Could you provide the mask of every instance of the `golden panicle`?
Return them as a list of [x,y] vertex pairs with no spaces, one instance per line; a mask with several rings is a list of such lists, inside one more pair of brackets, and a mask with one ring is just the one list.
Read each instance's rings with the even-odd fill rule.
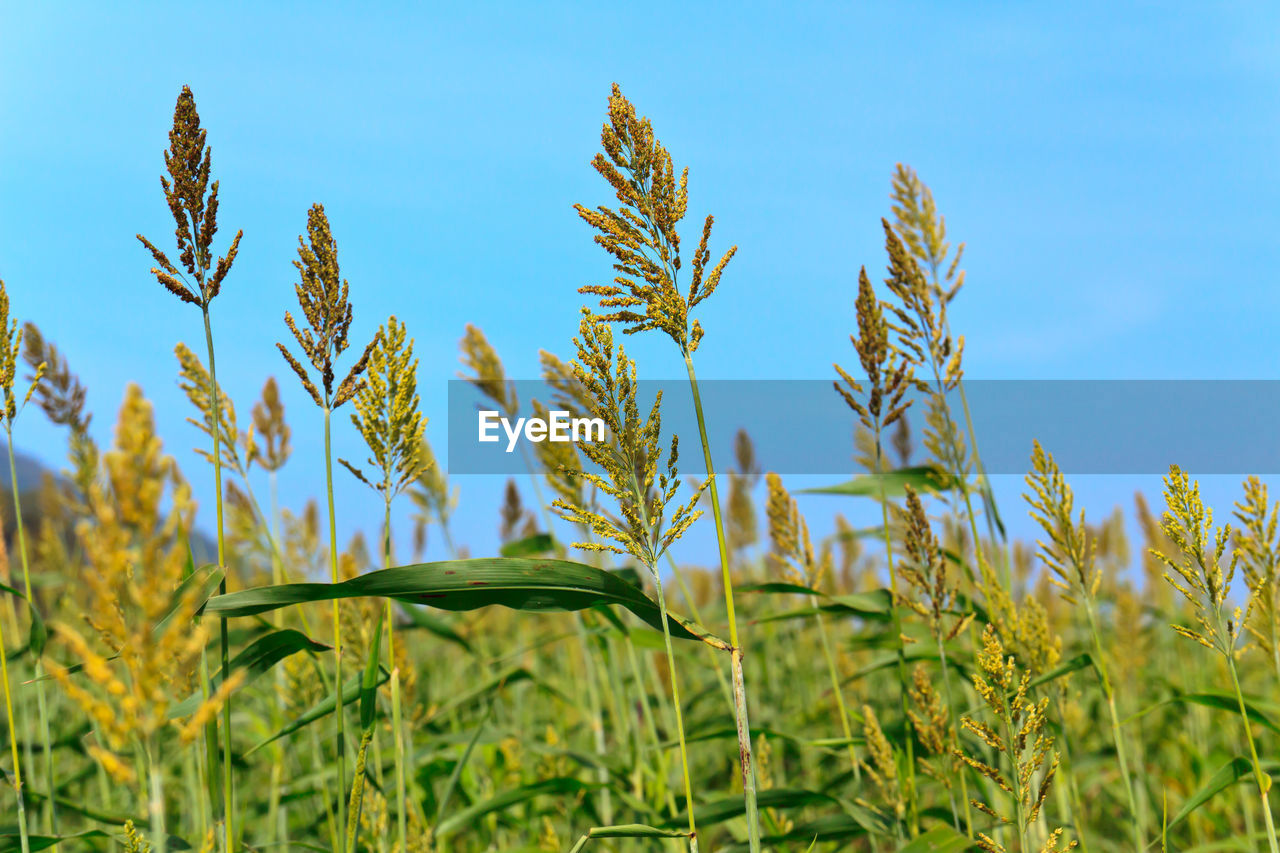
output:
[[516,539],[521,527],[521,522],[525,520],[526,514],[518,487],[514,479],[509,478],[506,483],[503,503],[500,509],[500,517],[501,521],[499,533],[501,542],[508,543]]
[[[200,415],[200,420],[188,417],[187,421],[202,431],[206,436],[213,437],[213,407],[209,389],[211,384],[209,373],[196,354],[182,342],[175,346],[175,352],[180,368],[179,386]],[[237,446],[238,433],[235,409],[230,397],[219,386],[217,390],[220,427],[219,439],[224,464],[233,470],[244,472]],[[213,464],[213,457],[210,452],[201,448],[194,448],[195,452]]]
[[936,298],[936,290],[928,281],[917,260],[904,244],[896,231],[886,220],[882,220],[889,260],[889,277],[884,281],[898,303],[886,303],[896,320],[897,345],[914,364],[928,364],[934,372],[935,392],[942,394],[958,387],[963,375],[962,362],[964,337],[953,339],[948,329],[945,300]]
[[[1058,766],[1058,756],[1053,750],[1053,737],[1047,725],[1048,697],[1033,701],[1030,695],[1031,675],[1020,668],[1013,656],[1007,656],[996,628],[986,625],[977,657],[978,671],[972,677],[974,687],[997,724],[993,726],[973,715],[961,716],[961,726],[995,752],[997,765],[988,764],[976,755],[956,748],[955,755],[976,771],[992,781],[1014,801],[1019,833],[1025,839],[1027,830],[1038,821]],[[1017,823],[987,803],[974,802],[982,811],[1005,823]]]
[[[914,707],[908,710],[916,735],[929,754],[936,756],[946,755],[948,750],[950,718],[948,710],[935,689],[923,664],[917,664],[912,671],[912,684],[908,691]],[[945,784],[949,784],[947,774],[939,774],[939,778],[943,779]]]
[[938,214],[932,193],[911,167],[898,163],[891,181],[892,187],[891,196],[895,230],[915,259],[924,267],[928,268],[937,296],[945,303],[952,301],[964,283],[964,272],[957,270],[965,248],[963,243],[958,246],[954,256],[950,256],[950,246],[947,242],[945,218]]
[[868,384],[867,390],[839,364],[833,366],[842,381],[833,382],[835,389],[858,416],[864,427],[878,438],[883,430],[899,420],[911,404],[911,400],[904,400],[905,395],[915,384],[910,360],[890,343],[890,325],[884,314],[884,306],[877,297],[864,268],[859,271],[858,295],[855,303],[859,333],[850,337]]
[[677,466],[679,438],[673,435],[664,472],[660,472],[661,391],[646,418],[640,415],[635,365],[620,345],[615,350],[611,328],[584,308],[579,337],[574,340],[579,355],[572,368],[590,397],[589,417],[599,418],[606,427],[606,441],[579,443],[580,453],[605,472],[603,476],[585,470],[581,476],[615,502],[619,513],[615,516],[557,498],[552,504],[564,520],[590,530],[598,539],[574,544],[576,548],[632,554],[653,572],[661,556],[702,513],[695,508],[709,479],[668,517],[669,508],[680,485]]
[[3,423],[6,430],[11,433],[13,424],[20,410],[40,386],[47,366],[42,362],[36,366],[25,395],[19,404],[15,391],[17,367],[25,330],[20,328],[17,320],[11,318],[9,297],[4,281],[0,278],[0,387],[3,391]]
[[602,153],[597,153],[591,163],[612,187],[621,206],[616,210],[601,205],[593,210],[579,204],[574,207],[582,219],[598,232],[594,240],[614,257],[617,275],[611,284],[583,286],[578,292],[599,297],[601,309],[613,309],[600,319],[622,324],[627,335],[655,328],[669,335],[686,355],[695,351],[704,332],[696,319],[690,325],[690,310],[717,290],[722,274],[738,247],[732,247],[708,270],[713,216],[705,217],[701,238],[692,261],[692,275],[687,295],[681,292],[677,279],[682,263],[677,227],[688,209],[688,168],[677,177],[671,157],[655,136],[648,118],[638,118],[632,104],[623,96],[615,82],[609,100],[609,117],[602,127]]
[[[86,499],[88,514],[77,526],[77,543],[86,563],[81,575],[89,593],[85,621],[93,628],[104,651],[99,651],[76,627],[56,621],[51,626],[74,660],[83,664],[85,676],[73,678],[64,666],[51,662],[50,671],[72,701],[93,719],[104,747],[98,758],[109,773],[116,760],[109,753],[125,751],[170,725],[169,704],[194,689],[195,677],[208,632],[197,619],[199,587],[176,594],[186,575],[187,555],[186,541],[195,513],[189,490],[156,435],[151,406],[136,385],[130,385],[121,409],[113,447],[102,456],[103,476],[96,479]],[[235,687],[233,680],[194,712],[208,720]],[[160,505],[167,484],[172,511],[163,516]],[[157,631],[154,627],[167,618],[167,629]]]
[[170,147],[163,156],[168,176],[161,176],[161,185],[175,225],[175,235],[179,256],[177,265],[171,262],[167,255],[140,233],[136,238],[147,248],[156,264],[151,270],[159,282],[182,301],[200,305],[206,312],[213,298],[217,296],[238,252],[242,232],[238,231],[225,255],[214,260],[212,244],[217,231],[218,181],[208,184],[211,176],[211,149],[206,144],[206,132],[202,127],[191,88],[184,86],[176,102],[172,128],[169,134]]
[[747,431],[740,429],[735,436],[736,471],[729,475],[730,488],[726,524],[726,536],[730,549],[736,553],[755,544],[758,540],[757,517],[752,493],[760,478],[760,471],[754,457],[754,448]]
[[377,472],[373,481],[345,459],[338,460],[360,480],[375,489],[388,504],[422,473],[426,461],[420,456],[426,423],[420,409],[420,399],[417,389],[417,360],[413,356],[413,340],[408,338],[405,325],[392,316],[375,336],[364,383],[354,399],[355,412],[350,419],[364,439],[370,453],[367,464]]
[[768,492],[767,511],[770,537],[772,545],[769,559],[782,570],[788,581],[815,589],[830,568],[830,555],[827,551],[821,556],[816,557],[807,524],[796,503],[782,484],[781,478],[773,471],[765,475]]
[[320,378],[318,387],[297,358],[280,342],[277,347],[316,404],[325,409],[335,410],[362,390],[362,377],[376,340],[371,341],[334,391],[334,362],[348,348],[348,336],[353,314],[349,298],[349,283],[340,276],[336,245],[323,205],[315,204],[308,210],[307,237],[299,236],[298,259],[293,263],[301,279],[294,287],[306,327],[300,328],[289,311],[285,313],[285,321],[305,357]]
[[438,523],[447,531],[448,520],[458,500],[457,489],[451,490],[444,472],[441,468],[428,441],[424,437],[419,448],[419,455],[421,472],[407,493],[415,508],[412,516],[415,553],[420,554],[425,550],[427,531],[430,524]]
[[34,399],[52,423],[69,426],[75,434],[87,431],[92,416],[85,411],[87,389],[70,369],[66,359],[53,343],[47,340],[35,324],[28,322],[23,325],[23,358],[30,371],[25,378],[35,388]]
[[571,417],[580,417],[591,408],[590,395],[574,373],[571,364],[566,364],[554,354],[541,349],[539,353],[544,382],[553,390],[553,401],[558,408],[569,412]]
[[1236,537],[1236,548],[1240,555],[1244,578],[1250,593],[1250,609],[1254,618],[1247,621],[1244,627],[1251,633],[1266,653],[1276,671],[1280,675],[1280,544],[1276,541],[1280,502],[1269,502],[1267,485],[1252,475],[1243,484],[1244,498],[1235,504],[1234,514],[1242,526]]
[[460,373],[459,376],[472,384],[486,397],[501,409],[507,417],[516,417],[519,408],[518,399],[514,383],[508,380],[500,358],[481,330],[472,324],[467,324],[465,334],[460,343],[463,364],[471,373]]
[[906,487],[906,509],[894,508],[903,531],[905,554],[898,566],[899,574],[915,592],[916,598],[902,596],[902,603],[923,616],[929,625],[931,632],[940,642],[954,638],[967,626],[973,613],[963,613],[947,623],[948,616],[954,609],[956,601],[955,579],[950,576],[946,559],[942,553],[919,495],[909,483]]
[[291,453],[291,429],[285,419],[283,402],[280,397],[278,385],[274,377],[268,377],[263,387],[260,400],[254,404],[252,411],[252,431],[246,434],[245,444],[248,448],[249,461],[268,471],[278,471],[287,461]]
[[1190,481],[1186,473],[1174,465],[1164,479],[1167,508],[1160,526],[1176,552],[1171,555],[1153,548],[1151,553],[1165,565],[1164,578],[1192,604],[1197,627],[1173,626],[1176,632],[1227,656],[1233,655],[1241,628],[1240,619],[1234,619],[1227,609],[1227,601],[1239,553],[1225,554],[1233,533],[1230,524],[1214,530],[1211,509],[1204,506],[1197,483]]
[[1041,559],[1052,573],[1052,582],[1062,590],[1064,597],[1073,602],[1084,600],[1092,602],[1096,598],[1101,580],[1101,573],[1095,566],[1095,551],[1087,535],[1083,508],[1077,517],[1074,512],[1073,493],[1052,456],[1036,440],[1033,444],[1032,469],[1025,479],[1031,493],[1022,495],[1029,505],[1032,518],[1041,526],[1048,539],[1038,541]]
[[[556,496],[572,504],[580,504],[586,499],[583,493],[581,473],[582,466],[573,442],[564,442],[542,441],[534,445],[539,462]],[[550,417],[548,408],[536,399],[531,403],[534,417],[548,421]]]
[[905,803],[901,790],[896,759],[891,745],[884,734],[875,711],[868,705],[863,705],[863,731],[869,760],[863,762],[863,766],[877,788],[883,802],[890,807],[896,816],[900,818],[905,814]]

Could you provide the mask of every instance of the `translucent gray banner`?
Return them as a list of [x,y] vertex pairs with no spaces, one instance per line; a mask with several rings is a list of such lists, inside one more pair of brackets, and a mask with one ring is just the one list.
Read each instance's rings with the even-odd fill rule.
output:
[[[1023,474],[1028,470],[1033,438],[1053,454],[1064,472],[1079,474],[1163,474],[1175,463],[1195,475],[1280,473],[1280,444],[1275,433],[1280,420],[1280,380],[968,380],[963,386],[983,463],[989,474]],[[723,474],[733,469],[734,436],[740,428],[751,436],[759,469],[781,473],[846,475],[856,472],[854,434],[857,418],[827,380],[702,380],[699,385],[716,469]],[[447,466],[451,474],[520,474],[527,472],[526,459],[537,465],[535,439],[571,435],[571,423],[529,427],[533,398],[556,411],[554,392],[541,380],[511,381],[524,422],[509,417],[505,427],[496,413],[482,420],[481,412],[497,410],[468,381],[449,382]],[[705,475],[694,405],[687,380],[641,380],[638,396],[644,413],[661,389],[663,434],[681,436],[681,474]],[[925,401],[917,393],[907,414],[913,441],[911,464],[924,464]],[[958,392],[947,395],[953,417],[968,443],[964,409]],[[487,424],[488,441],[481,441],[481,427]],[[587,434],[587,424],[579,424],[579,439]]]

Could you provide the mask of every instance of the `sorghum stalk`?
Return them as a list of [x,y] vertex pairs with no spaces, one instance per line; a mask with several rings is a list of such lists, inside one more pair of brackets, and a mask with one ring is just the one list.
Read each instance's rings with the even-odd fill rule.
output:
[[749,850],[753,853],[760,852],[759,823],[756,787],[743,665],[743,652],[738,635],[729,555],[710,448],[705,426],[705,419],[691,353],[686,350],[684,356],[698,424],[716,529],[729,634],[733,694],[748,833]]
[[29,853],[29,839],[26,818],[25,800],[21,772],[21,765],[17,743],[17,727],[14,715],[10,683],[7,664],[8,659],[4,641],[3,626],[0,626],[0,676],[3,680],[6,721],[13,764],[13,785],[17,800],[17,813],[20,842],[22,853]]
[[[337,727],[336,756],[339,797],[345,788],[346,772],[346,746],[344,721],[342,663],[342,637],[339,600],[335,598],[332,602],[331,614],[333,622],[335,676],[334,687],[336,723]],[[326,405],[323,409],[324,417],[324,441],[329,539],[329,558],[332,583],[337,584],[341,580],[338,562],[331,443],[331,409]],[[341,851],[346,851],[345,811],[339,806],[337,810],[337,832],[342,844]]]

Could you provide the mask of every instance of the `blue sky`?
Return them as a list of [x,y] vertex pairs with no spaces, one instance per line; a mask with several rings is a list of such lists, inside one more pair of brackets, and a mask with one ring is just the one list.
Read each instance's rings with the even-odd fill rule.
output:
[[[159,288],[135,232],[166,246],[173,231],[158,183],[175,97],[184,82],[194,89],[221,183],[222,244],[243,227],[241,256],[213,310],[221,380],[246,416],[267,374],[280,378],[295,434],[295,458],[283,472],[282,497],[291,506],[323,491],[319,417],[274,350],[293,299],[295,246],[310,203],[326,204],[355,306],[354,340],[364,340],[393,312],[416,338],[428,433],[443,454],[446,389],[466,322],[482,326],[516,377],[534,377],[539,347],[568,355],[583,284],[611,278],[608,261],[571,205],[609,203],[607,188],[591,167],[611,82],[617,81],[691,176],[690,238],[705,212],[716,214],[715,250],[736,242],[740,252],[700,317],[708,333],[697,355],[701,376],[720,378],[826,378],[833,361],[849,362],[857,266],[882,274],[880,225],[894,163],[910,163],[932,187],[954,239],[967,241],[968,285],[953,307],[952,327],[965,335],[967,374],[982,378],[1273,378],[1280,221],[1280,10],[1269,4],[645,4],[642,15],[607,4],[350,4],[128,5],[0,3],[0,268],[18,317],[38,322],[88,384],[98,437],[106,442],[127,380],[140,382],[157,407],[161,434],[205,496],[213,479],[188,450],[198,440],[176,381],[175,342],[202,349],[199,312]],[[463,477],[457,536],[479,554],[491,550],[501,480]],[[1076,485],[1097,518],[1155,478],[1082,477]],[[644,377],[675,378],[683,367],[669,341],[652,336],[631,342]],[[32,411],[19,422],[17,445],[60,465],[63,438]],[[371,529],[379,513],[370,493],[348,486],[339,496],[340,527]],[[1028,533],[1012,477],[999,484],[1014,530]],[[1214,478],[1207,486],[1225,516],[1236,478]],[[706,530],[689,541],[682,558],[711,561]],[[337,455],[360,456],[358,437],[340,422]],[[835,503],[816,498],[804,505],[820,531]]]

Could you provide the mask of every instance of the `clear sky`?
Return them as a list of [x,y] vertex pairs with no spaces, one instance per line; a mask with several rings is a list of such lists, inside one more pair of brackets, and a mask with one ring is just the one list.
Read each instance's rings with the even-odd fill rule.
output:
[[[848,343],[858,265],[882,277],[882,217],[894,163],[909,162],[932,188],[954,239],[967,241],[968,284],[952,308],[952,327],[965,335],[967,374],[982,378],[1272,378],[1280,368],[1274,338],[1280,263],[1280,7],[1262,3],[645,4],[559,3],[379,4],[57,4],[2,1],[0,5],[0,265],[17,317],[37,322],[87,383],[97,436],[106,443],[126,381],[138,381],[157,406],[161,433],[210,507],[211,475],[188,449],[198,441],[176,380],[175,342],[203,351],[199,312],[161,290],[135,232],[168,246],[173,231],[158,181],[175,99],[183,83],[193,87],[221,183],[220,246],[242,227],[241,256],[213,308],[220,377],[245,417],[267,374],[279,377],[295,434],[295,457],[282,474],[286,505],[323,493],[320,418],[274,349],[293,299],[295,247],[310,203],[326,204],[356,311],[352,339],[364,340],[393,312],[416,338],[428,434],[443,456],[446,383],[457,371],[457,343],[468,321],[483,327],[515,377],[534,378],[539,347],[568,356],[583,284],[609,280],[609,261],[571,207],[613,201],[592,167],[611,82],[617,81],[690,175],[689,242],[706,212],[716,214],[714,250],[740,246],[719,292],[703,306],[699,374],[717,378],[822,378],[853,357]],[[462,477],[458,536],[477,554],[492,552],[501,479]],[[1090,477],[1077,483],[1095,518],[1159,479]],[[339,527],[372,529],[378,514],[374,497],[339,470]],[[60,467],[63,438],[33,410],[19,422],[17,445]],[[643,377],[676,378],[683,367],[669,341],[649,335],[632,346]],[[1000,483],[1007,518],[1021,518],[1016,477]],[[839,504],[827,498],[804,503],[820,531]],[[360,457],[357,435],[339,421],[337,455]],[[1225,518],[1235,477],[1210,485]],[[704,530],[681,557],[712,560]],[[1213,417],[1191,405],[1170,417]]]

